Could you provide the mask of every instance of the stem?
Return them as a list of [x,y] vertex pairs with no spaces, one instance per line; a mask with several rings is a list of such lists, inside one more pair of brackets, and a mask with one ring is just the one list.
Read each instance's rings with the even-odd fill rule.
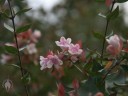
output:
[[117,66],[125,59],[121,59],[120,61],[114,63],[116,64],[112,66],[105,75],[102,80],[102,82],[104,82],[109,73]]
[[73,64],[75,68],[79,71],[84,75],[89,76],[88,72],[86,70],[86,75],[77,65]]
[[[9,0],[7,0],[8,2],[9,7],[11,14],[11,18],[10,18],[12,22],[14,31],[13,34],[14,32],[14,36],[16,45],[18,57],[19,63],[21,74],[22,78],[24,76],[24,72],[22,64],[21,59],[19,48],[17,37],[15,24],[15,20],[13,19],[15,19],[15,15],[13,9],[12,11],[11,5]],[[25,92],[26,92],[26,96],[29,96],[28,88],[27,85],[24,84]]]
[[[102,46],[101,59],[101,64],[102,64],[104,52],[104,50],[106,39],[107,32],[109,23],[109,20],[107,20],[107,21],[104,34],[104,38]],[[116,4],[115,0],[114,0],[112,4],[112,6],[110,10],[110,14],[112,12],[115,2]]]

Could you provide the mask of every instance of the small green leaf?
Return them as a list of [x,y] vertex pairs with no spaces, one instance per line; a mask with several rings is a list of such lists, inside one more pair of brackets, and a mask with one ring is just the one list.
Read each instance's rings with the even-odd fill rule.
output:
[[28,72],[25,74],[24,75],[21,79],[24,84],[29,84],[31,80],[31,77],[29,73]]
[[14,29],[10,26],[8,24],[4,23],[4,27],[9,30],[9,31],[14,32]]
[[19,68],[21,67],[15,64],[11,64],[11,66],[13,66],[17,68]]
[[32,9],[33,8],[29,8],[27,9],[23,9],[17,12],[15,15],[19,15],[28,11]]
[[113,84],[118,87],[127,87],[128,85],[128,84],[119,84],[115,82]]
[[121,65],[121,66],[125,72],[128,72],[128,65]]
[[16,31],[18,33],[24,32],[28,30],[31,26],[29,23],[28,25],[24,25],[24,26],[18,28]]
[[117,3],[123,3],[128,1],[128,0],[116,0]]
[[112,19],[114,19],[118,17],[119,13],[119,6],[117,6],[115,10],[108,15],[107,16],[107,20],[110,21]]
[[17,54],[17,49],[15,47],[11,46],[4,46],[5,50],[9,53],[13,54]]
[[104,39],[104,36],[98,32],[93,32],[94,37],[101,40],[102,39]]
[[19,51],[22,51],[27,48],[27,45],[19,49]]
[[6,18],[10,18],[7,14],[2,12],[3,13],[0,13],[2,16],[2,17]]

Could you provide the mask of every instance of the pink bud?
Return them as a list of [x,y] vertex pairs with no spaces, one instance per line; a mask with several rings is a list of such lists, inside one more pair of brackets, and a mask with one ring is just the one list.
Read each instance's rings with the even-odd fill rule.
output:
[[40,38],[41,36],[41,32],[37,30],[35,30],[33,34],[34,37],[36,38]]
[[58,96],[65,96],[65,91],[64,87],[60,82],[58,85]]
[[123,43],[121,39],[120,39],[118,35],[113,35],[115,36],[111,36],[108,40],[107,38],[107,41],[109,45],[107,46],[107,50],[110,54],[114,56],[118,55],[121,51],[123,47]]
[[106,2],[105,2],[108,7],[112,4],[112,0],[106,0]]
[[74,79],[72,83],[74,89],[78,89],[79,87],[79,81],[76,79]]

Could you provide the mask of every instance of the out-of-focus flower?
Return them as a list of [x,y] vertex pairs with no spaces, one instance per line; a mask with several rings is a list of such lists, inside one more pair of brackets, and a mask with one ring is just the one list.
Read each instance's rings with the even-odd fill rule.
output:
[[3,54],[2,53],[0,61],[2,64],[6,64],[8,61],[12,59],[13,58],[9,55]]
[[64,51],[65,50],[69,48],[71,42],[71,38],[69,38],[65,39],[65,37],[61,37],[60,40],[61,41],[55,41],[56,45],[57,43],[57,46],[61,47]]
[[33,33],[33,36],[36,38],[40,38],[41,36],[41,32],[37,30],[36,29]]
[[63,85],[61,84],[63,83],[60,83],[57,85],[58,89],[58,96],[65,96],[65,90]]
[[17,37],[19,45],[23,45],[21,44],[23,43],[27,42],[26,43],[30,42],[33,43],[37,43],[39,38],[41,37],[41,32],[36,30],[37,31],[32,32],[32,30],[31,29],[27,30],[29,31],[23,32],[17,35]]
[[104,96],[104,94],[100,92],[99,92],[94,95],[96,96]]
[[63,62],[63,61],[59,59],[57,55],[48,55],[47,58],[45,58],[42,56],[40,56],[40,60],[41,70],[45,69],[46,68],[52,68],[53,64],[54,66],[54,67],[58,69],[61,64],[62,66]]
[[76,56],[71,56],[71,58],[70,58],[73,63],[76,63],[74,62],[78,61],[78,57]]
[[74,89],[78,89],[79,87],[79,81],[76,79],[74,79],[72,83]]
[[29,54],[33,54],[37,53],[36,45],[33,43],[30,44],[26,46],[28,47],[26,47]]
[[83,52],[82,48],[81,50],[79,44],[75,44],[74,46],[74,44],[70,44],[68,52],[72,55],[79,55]]
[[105,2],[108,7],[112,4],[112,0],[106,0],[106,2]]
[[107,46],[107,50],[110,54],[114,56],[118,55],[121,51],[123,46],[123,42],[122,41],[119,37],[118,35],[113,35],[115,36],[111,36],[108,40],[107,38],[107,41],[109,45]]
[[8,93],[13,86],[13,84],[11,80],[10,79],[6,79],[3,83],[3,87],[5,88]]

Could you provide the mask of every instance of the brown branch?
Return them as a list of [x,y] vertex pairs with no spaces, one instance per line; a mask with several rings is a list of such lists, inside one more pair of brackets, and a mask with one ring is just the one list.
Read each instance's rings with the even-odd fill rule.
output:
[[[20,53],[19,48],[17,37],[15,24],[15,20],[13,19],[15,19],[15,15],[14,11],[13,11],[9,0],[7,0],[8,2],[9,7],[11,14],[11,18],[10,18],[12,22],[14,31],[13,33],[14,33],[15,42],[16,44],[17,52],[19,63],[21,74],[22,77],[24,77],[24,70],[22,65]],[[28,88],[27,85],[24,84],[26,95],[27,96],[29,96]]]

